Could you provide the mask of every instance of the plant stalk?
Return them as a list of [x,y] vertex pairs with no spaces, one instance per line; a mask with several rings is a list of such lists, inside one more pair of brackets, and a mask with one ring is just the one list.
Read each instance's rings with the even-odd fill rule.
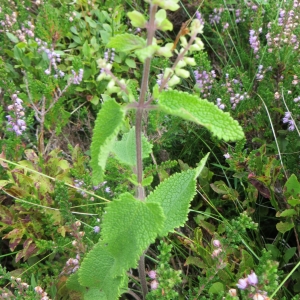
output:
[[[142,150],[142,140],[141,142],[142,134],[142,123],[143,113],[145,109],[144,105],[146,96],[148,89],[149,76],[151,63],[151,56],[145,60],[142,79],[141,88],[137,109],[136,116],[136,144],[137,166],[137,179],[138,183],[137,194],[137,198],[143,202],[145,198],[145,193],[143,185],[142,187],[143,173]],[[155,19],[155,14],[157,10],[158,5],[150,5],[150,16],[149,21],[147,25],[147,46],[152,45],[154,35],[156,30]],[[144,254],[140,257],[139,264],[139,276],[141,284],[142,289],[143,299],[145,299],[148,290],[146,278],[145,265],[145,259]]]

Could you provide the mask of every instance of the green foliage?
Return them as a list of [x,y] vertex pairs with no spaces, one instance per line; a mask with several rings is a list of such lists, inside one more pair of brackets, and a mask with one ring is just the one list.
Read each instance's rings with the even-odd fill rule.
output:
[[147,300],[156,299],[164,299],[167,297],[170,299],[178,299],[179,293],[175,289],[182,281],[182,275],[180,270],[176,271],[169,265],[171,257],[172,246],[170,243],[169,245],[162,241],[158,247],[160,254],[157,256],[158,260],[158,264],[156,269],[156,273],[158,284],[158,288],[153,290],[148,294],[146,298]]
[[193,198],[195,194],[195,189],[196,179],[199,175],[203,169],[208,157],[208,153],[201,161],[198,168],[194,170],[188,170],[185,172],[175,174],[161,183],[146,199],[146,203],[159,203],[163,210],[166,219],[165,219],[163,228],[160,230],[159,235],[164,237],[169,232],[178,227],[183,225],[186,220],[190,203]]
[[144,39],[141,38],[137,36],[135,36],[131,34],[121,34],[123,35],[118,35],[110,39],[109,44],[108,42],[107,47],[111,48],[115,48],[117,51],[122,52],[129,52],[133,50],[140,49],[144,48],[146,44]]
[[[128,133],[124,134],[121,141],[116,141],[113,146],[112,151],[115,154],[117,159],[122,163],[126,164],[132,167],[136,165],[136,150],[135,131],[135,127],[132,127]],[[147,158],[151,152],[152,146],[147,140],[146,137],[142,136],[142,158]]]
[[93,140],[91,146],[91,165],[93,169],[93,181],[95,185],[102,181],[104,173],[106,162],[108,156],[112,146],[123,122],[125,117],[125,113],[122,107],[112,99],[105,102],[101,110],[99,111],[95,125],[93,135]]
[[215,106],[207,101],[188,94],[176,91],[168,91],[160,93],[159,97],[159,107],[164,111],[170,114],[175,115],[203,126],[210,130],[215,136],[226,141],[234,141],[243,139],[244,137],[243,131],[236,121],[231,118],[230,115],[223,112]]

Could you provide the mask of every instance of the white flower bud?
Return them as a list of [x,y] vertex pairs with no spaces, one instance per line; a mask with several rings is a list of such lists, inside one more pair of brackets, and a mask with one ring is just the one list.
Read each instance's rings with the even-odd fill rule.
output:
[[188,78],[190,76],[190,72],[186,70],[182,69],[177,69],[176,67],[175,71],[176,75],[178,75],[180,77],[184,78]]
[[190,57],[184,57],[184,59],[183,59],[186,63],[187,64],[193,66],[197,65],[196,64],[196,62],[194,58]]
[[178,76],[174,75],[172,77],[168,82],[168,86],[170,87],[176,85],[180,83],[180,78]]

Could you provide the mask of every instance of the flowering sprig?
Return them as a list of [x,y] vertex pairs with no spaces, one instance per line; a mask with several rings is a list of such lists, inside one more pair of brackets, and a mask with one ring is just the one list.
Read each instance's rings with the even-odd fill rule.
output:
[[288,130],[290,131],[294,131],[295,129],[295,122],[293,118],[292,119],[292,115],[291,112],[287,111],[289,112],[285,112],[285,115],[283,119],[282,118],[283,123],[288,124]]
[[22,105],[23,101],[19,98],[17,94],[12,94],[11,98],[13,102],[14,103],[8,106],[8,110],[12,113],[6,116],[8,123],[8,130],[10,131],[14,131],[17,136],[20,136],[26,129],[26,123],[24,119],[25,114],[24,109]]
[[[246,278],[242,278],[238,280],[237,287],[240,289],[244,290],[248,289],[250,293],[249,292],[249,297],[254,300],[268,300],[267,293],[264,291],[259,290],[258,286],[258,278],[255,272],[251,271],[251,272]],[[254,288],[254,292],[253,290]]]

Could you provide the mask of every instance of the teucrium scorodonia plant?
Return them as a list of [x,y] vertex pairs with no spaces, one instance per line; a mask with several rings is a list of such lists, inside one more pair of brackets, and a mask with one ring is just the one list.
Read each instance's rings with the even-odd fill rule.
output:
[[[161,46],[157,45],[154,35],[156,30],[172,30],[172,25],[167,19],[165,9],[178,10],[177,0],[147,0],[150,5],[150,16],[148,22],[145,16],[136,11],[128,13],[132,25],[147,29],[147,40],[131,34],[123,34],[113,37],[107,46],[121,52],[133,52],[144,65],[139,99],[135,99],[131,91],[127,89],[126,80],[116,78],[112,71],[112,65],[102,59],[97,62],[102,71],[98,79],[108,79],[107,96],[116,93],[125,100],[126,104],[120,104],[108,96],[98,114],[94,130],[91,148],[93,176],[93,180],[96,184],[102,181],[104,176],[106,161],[111,152],[119,161],[132,167],[134,173],[132,181],[136,184],[136,198],[127,192],[108,204],[104,216],[100,240],[88,254],[83,261],[78,273],[71,276],[68,283],[71,288],[77,281],[81,286],[90,288],[83,299],[104,299],[115,300],[126,290],[127,280],[126,272],[131,268],[136,268],[139,260],[139,270],[143,299],[147,293],[147,287],[143,262],[143,253],[156,238],[165,236],[176,228],[184,225],[189,211],[189,205],[195,194],[196,180],[203,168],[208,158],[208,154],[202,159],[197,168],[174,174],[157,186],[155,190],[147,196],[142,185],[151,183],[151,178],[144,178],[143,174],[142,159],[149,155],[152,146],[142,134],[142,114],[147,109],[158,109],[172,115],[179,116],[186,120],[194,122],[207,128],[214,135],[227,141],[235,141],[245,137],[239,124],[216,106],[196,96],[170,89],[180,82],[180,78],[185,78],[189,76],[188,70],[183,69],[188,65],[194,65],[195,61],[191,55],[193,51],[202,50],[203,46],[198,34],[202,33],[203,26],[198,19],[192,21],[188,35],[189,39],[181,36],[181,47],[172,68],[165,70],[160,86],[156,85],[150,95],[148,83],[151,60],[154,55],[169,57],[173,55],[172,44]],[[136,110],[136,125],[117,142],[117,136],[129,110]]]

